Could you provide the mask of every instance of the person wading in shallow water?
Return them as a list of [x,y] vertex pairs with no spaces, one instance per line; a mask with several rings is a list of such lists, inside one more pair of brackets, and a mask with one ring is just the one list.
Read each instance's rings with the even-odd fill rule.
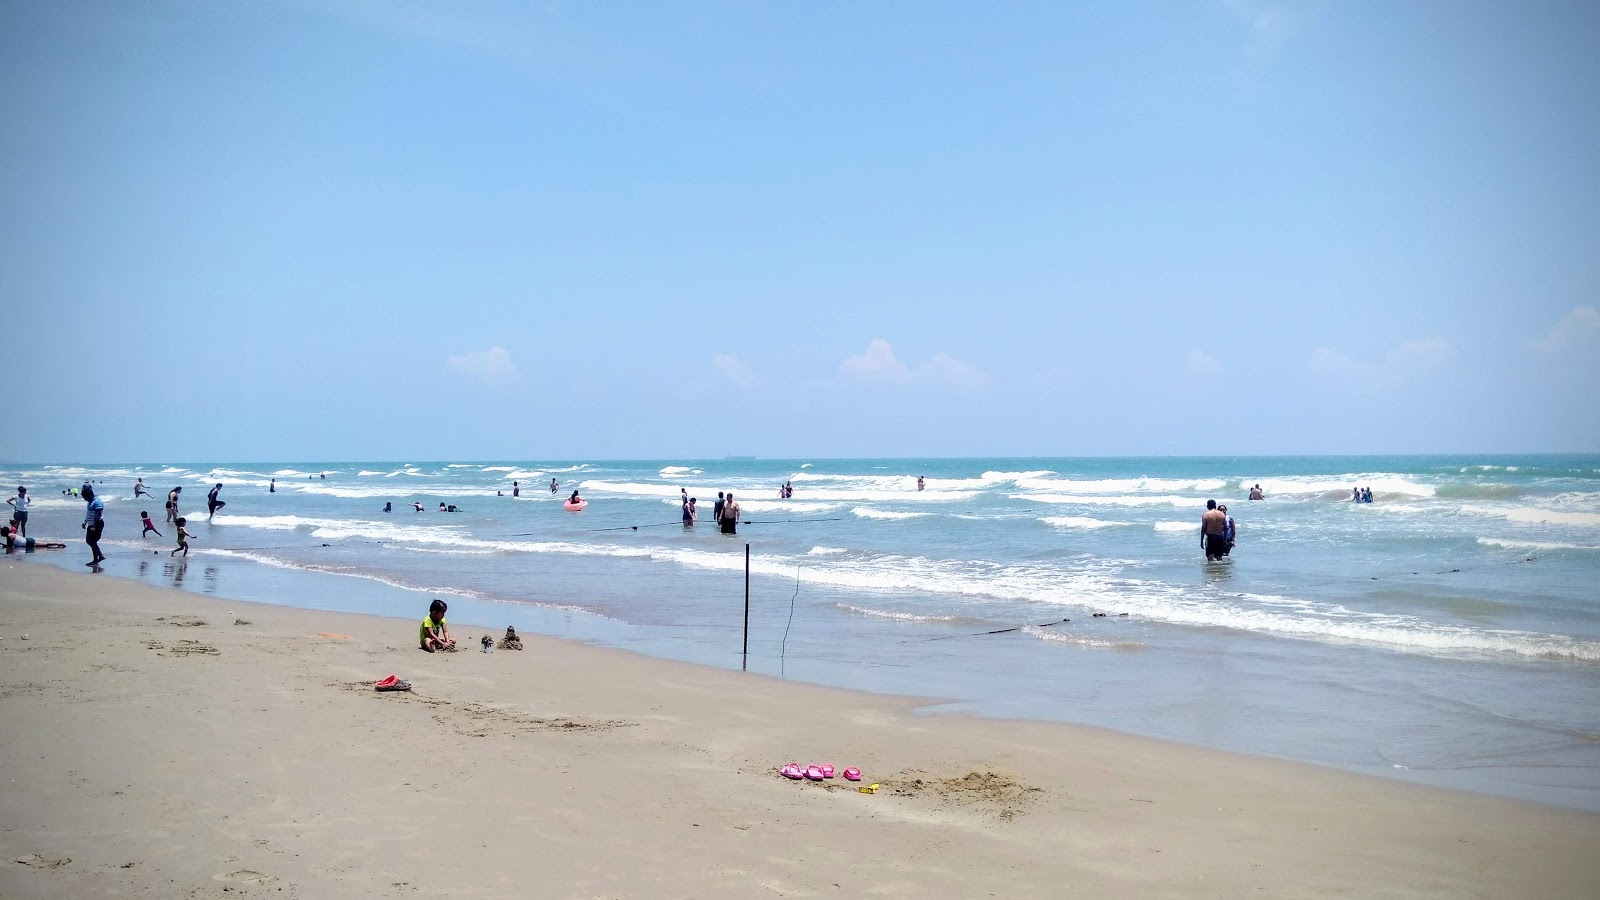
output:
[[728,492],[722,507],[722,512],[720,522],[722,534],[736,534],[736,530],[740,512],[740,506],[735,500],[732,492]]
[[1218,510],[1215,500],[1207,500],[1206,511],[1202,516],[1201,528],[1202,532],[1202,544],[1207,560],[1218,560],[1227,555],[1227,540],[1226,536],[1227,518],[1225,513]]
[[85,565],[96,566],[106,558],[100,551],[99,543],[104,527],[104,503],[96,496],[92,487],[87,482],[83,485],[80,495],[87,503],[85,519],[83,525],[86,543],[93,553],[93,559]]

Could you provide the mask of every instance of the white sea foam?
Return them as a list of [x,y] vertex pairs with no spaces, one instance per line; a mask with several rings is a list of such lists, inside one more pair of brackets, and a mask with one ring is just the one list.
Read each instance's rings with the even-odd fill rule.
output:
[[358,477],[383,476],[389,475],[390,473],[378,471],[363,470],[358,472]]
[[1246,478],[1239,483],[1252,485],[1259,483],[1268,497],[1325,495],[1330,499],[1349,496],[1352,486],[1370,487],[1376,497],[1397,498],[1404,496],[1427,498],[1434,497],[1437,489],[1434,485],[1418,483],[1407,476],[1389,473],[1351,473],[1337,476],[1282,476],[1274,478]]
[[829,556],[847,553],[848,549],[818,545],[807,551],[807,555],[816,556]]
[[1142,507],[1147,506],[1197,507],[1204,502],[1196,498],[1171,495],[1134,495],[1112,496],[1063,494],[1035,493],[1009,495],[1013,499],[1030,502],[1073,505]]
[[1146,645],[1136,641],[1120,641],[1086,637],[1079,634],[1062,631],[1057,628],[1043,628],[1030,625],[1022,628],[1022,633],[1053,643],[1060,643],[1095,649],[1130,650],[1144,649]]
[[836,607],[848,612],[872,618],[879,618],[913,622],[949,622],[958,620],[962,617],[950,615],[933,615],[884,610],[862,607],[844,603],[837,603]]
[[481,471],[486,472],[511,472],[516,471],[517,467],[513,466],[488,466],[482,468]]
[[1092,530],[1126,525],[1131,523],[1117,521],[1103,520],[1086,517],[1064,516],[1060,517],[1043,517],[1038,520],[1055,528],[1068,529],[1085,529]]
[[1522,523],[1593,527],[1600,526],[1600,513],[1571,511],[1560,511],[1534,507],[1492,508],[1486,507],[1463,507],[1463,511],[1469,511],[1483,514],[1500,516],[1510,521]]
[[658,473],[660,477],[669,478],[681,478],[702,475],[703,471],[697,468],[682,466],[664,466]]
[[903,511],[884,510],[867,507],[855,507],[851,511],[855,516],[868,519],[889,520],[899,520],[919,518],[931,515],[932,513]]
[[1123,494],[1143,491],[1156,492],[1191,491],[1201,492],[1218,490],[1227,486],[1228,482],[1223,479],[1171,479],[1153,478],[1085,480],[1066,478],[1050,478],[1032,477],[1033,473],[1023,473],[1029,476],[1017,480],[1016,484],[1020,489],[1053,494],[1073,495],[1088,494]]
[[1155,531],[1165,533],[1173,533],[1186,532],[1193,533],[1197,535],[1199,531],[1199,522],[1190,522],[1162,521],[1155,523],[1153,527]]
[[1592,551],[1600,551],[1600,545],[1592,544],[1578,544],[1559,542],[1478,537],[1476,542],[1481,545],[1518,550],[1556,551],[1567,550]]
[[[842,488],[797,488],[797,497],[788,502],[951,502],[969,500],[976,496],[975,492],[949,491],[945,492],[877,491],[868,488],[852,489]],[[645,482],[614,482],[602,480],[585,480],[578,486],[585,494],[608,494],[627,497],[656,497],[681,498],[681,489],[686,487],[691,494],[703,499],[725,489],[727,485],[705,484],[688,485],[678,484],[656,484]],[[746,488],[740,485],[731,486],[742,505],[747,497],[772,496],[776,494],[776,485]]]

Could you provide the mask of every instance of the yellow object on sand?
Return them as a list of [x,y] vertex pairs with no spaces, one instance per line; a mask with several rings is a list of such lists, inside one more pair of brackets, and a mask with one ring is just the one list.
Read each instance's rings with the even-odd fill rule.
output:
[[877,783],[869,784],[871,785],[858,787],[858,792],[866,794],[876,794],[881,784]]

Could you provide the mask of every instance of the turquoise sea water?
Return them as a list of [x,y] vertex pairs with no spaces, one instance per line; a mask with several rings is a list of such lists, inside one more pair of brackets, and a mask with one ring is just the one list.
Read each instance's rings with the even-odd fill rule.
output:
[[[456,621],[504,622],[644,651],[736,668],[742,661],[746,544],[750,553],[750,669],[802,680],[947,698],[937,710],[1073,721],[1590,808],[1600,808],[1600,456],[1203,458],[1122,459],[742,460],[23,466],[0,472],[0,480],[29,486],[36,498],[30,532],[77,540],[83,503],[59,493],[89,479],[108,501],[105,573],[312,608],[421,615],[426,598],[404,588],[447,594]],[[1227,504],[1239,527],[1239,545],[1231,559],[1207,564],[1199,548],[1198,518],[1207,497]],[[177,484],[196,539],[188,564],[168,560],[172,529],[162,524],[162,499]],[[722,536],[708,519],[717,490],[733,491],[746,514],[737,537]],[[678,520],[681,490],[700,499],[704,521],[686,530]],[[150,510],[168,539],[140,539],[138,511]],[[560,501],[576,486],[591,503],[581,514],[563,511]],[[205,492],[224,483],[222,512],[207,522]],[[33,556],[80,569],[86,550]],[[1349,503],[1351,486],[1371,486],[1374,503]],[[134,477],[159,496],[132,500]],[[1248,502],[1248,487],[1260,483],[1266,500]],[[778,485],[790,481],[793,499],[778,499]]]

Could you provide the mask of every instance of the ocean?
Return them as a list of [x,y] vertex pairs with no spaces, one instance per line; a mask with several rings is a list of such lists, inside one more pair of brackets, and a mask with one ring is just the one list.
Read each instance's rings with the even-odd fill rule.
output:
[[[29,533],[75,543],[14,561],[83,570],[82,502],[61,492],[92,481],[107,502],[106,574],[246,600],[421,618],[431,595],[449,601],[452,621],[503,625],[783,678],[934,698],[924,711],[1059,720],[1588,809],[1600,806],[1600,455],[1213,458],[706,460],[19,466],[0,475],[35,495]],[[1200,549],[1198,519],[1208,498],[1227,504],[1239,531],[1231,558],[1207,563]],[[168,558],[174,530],[162,521],[165,493],[179,484],[194,543],[187,562]],[[720,535],[709,515],[718,490],[734,492],[747,520],[736,536]],[[702,521],[690,529],[679,522],[682,492],[698,498]],[[227,507],[207,522],[204,493],[219,482]],[[140,538],[139,510],[149,510],[166,538]],[[574,488],[590,502],[580,513],[561,507]],[[1350,502],[1353,485],[1372,488],[1372,503]],[[157,498],[132,499],[140,476]],[[1257,483],[1266,499],[1245,499]]]

